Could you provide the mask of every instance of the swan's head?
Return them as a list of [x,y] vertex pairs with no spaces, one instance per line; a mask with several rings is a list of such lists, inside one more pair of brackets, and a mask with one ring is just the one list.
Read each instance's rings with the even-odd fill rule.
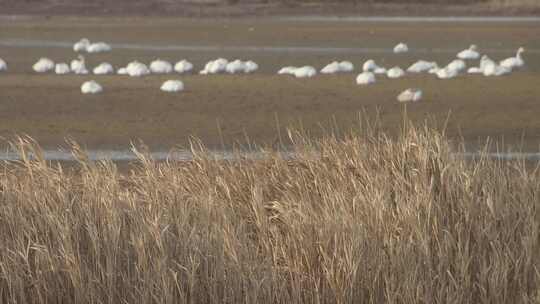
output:
[[525,48],[524,47],[520,47],[518,50],[518,53],[522,53],[525,52]]
[[470,45],[470,48],[469,49],[473,51],[476,51],[477,50],[477,46],[474,44]]

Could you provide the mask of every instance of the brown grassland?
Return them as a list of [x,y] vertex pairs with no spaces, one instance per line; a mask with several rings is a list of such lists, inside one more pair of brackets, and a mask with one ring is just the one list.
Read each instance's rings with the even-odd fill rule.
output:
[[21,140],[13,145],[23,157],[21,161],[4,167],[0,175],[0,303],[28,303],[539,303],[539,281],[540,168],[522,161],[502,162],[483,157],[475,160],[460,159],[451,153],[453,149],[444,134],[426,127],[417,128],[408,124],[394,140],[366,125],[365,132],[340,139],[330,136],[314,141],[289,131],[296,156],[291,160],[269,151],[266,158],[216,162],[204,149],[194,148],[195,160],[183,163],[156,163],[140,152],[138,164],[123,174],[110,162],[89,163],[80,149],[74,146],[74,153],[79,159],[79,169],[67,170],[41,160],[39,148],[29,140]]

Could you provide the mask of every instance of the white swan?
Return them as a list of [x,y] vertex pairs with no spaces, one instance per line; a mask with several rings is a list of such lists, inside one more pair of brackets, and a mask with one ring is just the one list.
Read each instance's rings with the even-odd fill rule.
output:
[[417,102],[421,100],[423,96],[423,92],[419,89],[410,88],[400,93],[397,97],[398,102],[402,103],[407,102]]
[[405,53],[409,51],[409,50],[408,46],[404,43],[401,42],[395,46],[393,50],[393,52],[397,54],[400,53]]
[[500,62],[500,66],[511,69],[518,68],[524,66],[524,61],[521,55],[526,50],[522,47],[520,47],[517,52],[515,57],[512,57],[505,59]]
[[396,79],[404,76],[405,74],[405,73],[401,68],[396,66],[388,70],[386,76],[391,79]]
[[203,75],[212,74],[216,74],[225,72],[226,70],[227,65],[229,62],[227,59],[223,58],[218,58],[218,59],[211,61],[207,62],[203,70],[199,72],[199,73]]
[[459,73],[457,70],[446,67],[445,68],[439,69],[435,73],[438,78],[441,79],[450,79],[456,77]]
[[365,61],[363,65],[363,71],[365,72],[369,71],[373,71],[379,67],[375,62],[374,60],[370,59],[366,61]]
[[69,65],[66,63],[57,63],[55,66],[55,73],[59,75],[63,75],[67,74],[71,72]]
[[184,74],[182,73],[187,73],[193,70],[193,66],[194,67],[192,63],[186,60],[181,60],[175,64],[174,69],[177,73]]
[[258,64],[251,60],[249,60],[244,63],[245,70],[244,68],[244,73],[248,73],[246,74],[252,73],[258,70],[259,68]]
[[91,43],[90,42],[87,38],[82,38],[82,39],[75,43],[73,47],[73,50],[76,52],[86,52]]
[[114,73],[114,69],[112,65],[108,63],[105,62],[98,65],[98,66],[94,68],[93,73],[97,75],[103,75],[110,74]]
[[110,50],[112,49],[110,45],[104,42],[98,42],[96,43],[91,43],[86,49],[88,53],[96,53],[112,51]]
[[72,60],[70,64],[71,71],[76,74],[81,74],[83,75],[88,74],[88,70],[86,69],[85,60],[84,56],[80,55],[79,54],[78,59],[76,59]]
[[465,60],[474,60],[480,58],[480,55],[478,51],[477,50],[477,46],[473,44],[467,49],[462,51],[457,54],[457,58]]
[[128,71],[126,67],[122,67],[118,69],[117,72],[118,75],[128,75]]
[[446,68],[450,70],[454,70],[459,73],[460,72],[466,69],[466,64],[464,60],[460,59],[455,59],[446,66]]
[[483,73],[483,71],[481,67],[470,67],[467,71],[468,74],[479,74]]
[[320,73],[323,74],[334,74],[339,72],[340,70],[339,63],[336,61],[334,61],[328,64],[320,70]]
[[51,60],[47,58],[40,58],[33,66],[33,70],[38,73],[43,73],[48,72],[52,70],[54,70],[55,66],[54,62]]
[[245,69],[245,65],[244,62],[238,59],[235,60],[228,63],[227,64],[225,68],[225,71],[230,74],[243,73],[244,73]]
[[132,77],[139,77],[150,74],[150,70],[146,65],[142,63],[137,61],[133,61],[128,64],[126,68],[127,74]]
[[332,74],[344,72],[352,72],[354,69],[354,65],[349,61],[343,61],[339,62],[337,61],[333,61],[327,65],[322,69],[321,69],[320,73],[325,74]]
[[359,74],[356,78],[356,83],[359,85],[369,85],[375,83],[376,81],[375,75],[371,72],[367,71],[369,72],[364,72]]
[[81,92],[84,94],[96,94],[102,92],[103,90],[102,86],[93,80],[85,82],[84,82],[81,87]]
[[407,72],[414,73],[418,73],[427,72],[433,68],[438,66],[436,62],[430,62],[423,60],[419,60],[410,66],[407,70]]
[[291,66],[285,66],[287,67],[283,67],[276,73],[279,75],[293,75],[295,70],[297,69],[297,67]]
[[298,68],[294,71],[293,75],[297,78],[309,78],[314,77],[317,73],[316,69],[314,67],[310,66],[304,66],[299,68]]
[[172,72],[173,68],[172,64],[167,61],[159,59],[158,59],[151,62],[149,67],[151,72],[157,74],[168,74]]
[[184,90],[184,85],[182,81],[176,80],[168,80],[164,82],[160,88],[161,91],[168,92],[179,92]]
[[482,72],[484,76],[500,76],[505,75],[511,73],[512,69],[495,63],[488,63],[485,67]]
[[8,71],[6,70],[8,69],[6,61],[1,58],[0,59],[0,72],[4,71]]

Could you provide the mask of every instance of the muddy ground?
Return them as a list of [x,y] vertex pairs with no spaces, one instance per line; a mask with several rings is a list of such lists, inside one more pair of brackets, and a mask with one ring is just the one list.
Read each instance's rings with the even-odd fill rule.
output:
[[[158,49],[115,49],[110,53],[87,56],[88,65],[92,67],[103,61],[111,62],[116,68],[136,59],[147,63],[157,58],[175,61],[185,58],[193,62],[199,70],[206,61],[219,57],[251,59],[259,63],[261,71],[252,75],[221,75],[215,76],[181,75],[152,76],[137,78],[115,76],[35,75],[30,68],[39,57],[46,56],[56,61],[68,62],[77,56],[70,48],[49,46],[44,42],[42,47],[0,46],[0,57],[9,62],[9,72],[0,74],[0,135],[10,139],[15,134],[30,134],[46,147],[55,147],[63,143],[65,137],[71,137],[89,148],[108,148],[127,147],[131,141],[140,139],[152,147],[166,149],[177,144],[187,146],[190,136],[198,136],[208,145],[218,147],[249,138],[259,143],[276,144],[288,125],[299,127],[316,136],[336,125],[342,131],[358,126],[358,114],[364,112],[372,118],[378,115],[384,128],[394,133],[400,128],[404,107],[395,101],[397,94],[406,88],[417,87],[424,90],[424,101],[407,107],[408,115],[418,123],[430,118],[442,126],[449,116],[447,133],[454,138],[464,138],[470,142],[483,142],[488,138],[504,139],[506,143],[518,144],[523,141],[529,149],[538,149],[540,141],[540,28],[538,23],[436,23],[314,22],[277,21],[272,19],[204,20],[169,18],[86,18],[55,17],[0,21],[0,43],[17,39],[24,41],[74,42],[82,37],[125,45],[153,46]],[[443,82],[427,75],[410,75],[394,81],[380,76],[376,85],[361,88],[353,82],[357,73],[318,77],[302,80],[274,74],[280,67],[288,65],[312,65],[318,68],[333,60],[351,60],[359,69],[365,60],[371,58],[388,67],[398,65],[405,68],[417,59],[435,60],[441,64],[450,62],[458,50],[475,43],[495,60],[512,56],[519,45],[527,48],[525,68],[506,77],[463,76]],[[184,80],[186,91],[179,94],[167,94],[158,90],[162,82],[172,78]],[[105,92],[92,97],[80,94],[80,85],[88,79],[95,79],[104,86]],[[159,46],[219,46],[225,50],[199,51],[160,50]],[[291,51],[243,50],[241,46],[276,47],[308,47],[312,48]],[[404,55],[395,55],[388,51],[401,40],[408,42],[412,52]]]

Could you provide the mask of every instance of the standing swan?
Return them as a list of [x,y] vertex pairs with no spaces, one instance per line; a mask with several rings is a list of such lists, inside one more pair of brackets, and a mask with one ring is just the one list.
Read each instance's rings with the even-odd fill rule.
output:
[[524,61],[521,56],[521,54],[526,50],[522,47],[520,47],[517,52],[516,56],[505,59],[500,62],[500,66],[511,69],[516,68],[518,68],[524,66]]
[[81,75],[82,74],[83,75],[88,74],[88,70],[86,69],[85,60],[84,56],[80,55],[79,54],[78,59],[72,60],[70,64],[70,67],[73,73]]

